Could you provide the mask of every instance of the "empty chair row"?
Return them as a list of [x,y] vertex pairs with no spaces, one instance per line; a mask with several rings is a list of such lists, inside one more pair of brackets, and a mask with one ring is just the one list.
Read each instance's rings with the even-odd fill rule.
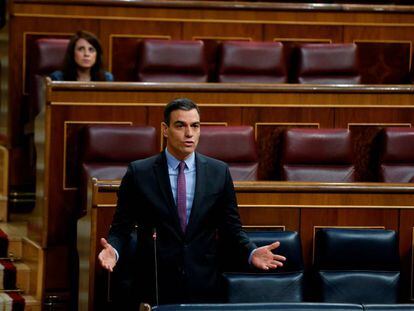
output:
[[[300,238],[298,232],[265,230],[255,231],[247,231],[248,236],[258,247],[269,244],[275,241],[280,241],[280,246],[275,252],[288,258],[283,267],[268,271],[258,270],[243,262],[237,263],[237,251],[226,241],[219,240],[223,246],[219,251],[222,258],[230,260],[222,264],[225,284],[223,289],[224,299],[229,307],[247,303],[253,304],[272,303],[285,304],[286,308],[293,303],[315,302],[327,304],[318,306],[307,303],[303,305],[305,310],[349,310],[338,308],[330,309],[331,304],[375,304],[374,310],[389,310],[382,304],[389,304],[392,310],[409,310],[406,305],[394,305],[402,302],[400,296],[401,288],[400,283],[401,275],[397,233],[393,230],[377,229],[322,228],[316,231],[314,242],[314,260],[311,269],[305,269],[302,258],[302,251]],[[296,309],[301,309],[300,305],[296,305]],[[226,305],[221,305],[225,311]]]
[[[356,157],[352,132],[347,129],[289,129],[284,132],[283,138],[281,162],[281,180],[294,181],[344,182],[355,182],[360,180],[356,168]],[[414,152],[412,147],[414,143],[414,129],[406,127],[387,127],[380,131],[376,140],[376,148],[373,148],[374,152],[372,166],[376,169],[377,182],[400,182],[405,183],[414,181]]]
[[[281,242],[281,246],[275,251],[279,254],[284,255],[287,259],[284,266],[268,272],[258,271],[245,264],[245,268],[238,268],[238,271],[224,274],[226,282],[227,294],[227,302],[234,303],[293,302],[313,301],[335,303],[375,303],[380,304],[400,302],[400,267],[397,235],[395,231],[378,229],[353,229],[323,228],[316,231],[314,243],[314,260],[312,269],[305,272],[302,260],[300,239],[298,233],[286,231],[256,231],[248,232],[249,237],[259,246],[267,245],[277,240]],[[234,262],[230,266],[234,268]]]

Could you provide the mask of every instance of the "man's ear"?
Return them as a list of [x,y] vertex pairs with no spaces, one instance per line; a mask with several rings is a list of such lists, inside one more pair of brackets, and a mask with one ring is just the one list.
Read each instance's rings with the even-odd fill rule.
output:
[[162,127],[162,133],[164,138],[168,138],[168,134],[167,129],[168,131],[168,125],[164,122],[161,123]]

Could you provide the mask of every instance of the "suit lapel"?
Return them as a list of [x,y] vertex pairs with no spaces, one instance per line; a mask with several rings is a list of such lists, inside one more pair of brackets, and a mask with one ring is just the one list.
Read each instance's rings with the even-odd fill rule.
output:
[[186,236],[190,235],[197,226],[197,222],[200,220],[202,203],[204,198],[205,190],[205,185],[207,178],[207,174],[206,161],[196,153],[196,159],[195,157],[196,165],[196,181],[194,197],[193,203],[192,207],[189,222],[186,231]]
[[166,161],[165,151],[160,154],[160,155],[154,165],[154,169],[159,186],[166,203],[167,203],[169,211],[170,211],[172,220],[173,220],[173,224],[177,231],[183,234],[180,226],[177,208],[174,199],[171,188],[168,170],[167,159]]

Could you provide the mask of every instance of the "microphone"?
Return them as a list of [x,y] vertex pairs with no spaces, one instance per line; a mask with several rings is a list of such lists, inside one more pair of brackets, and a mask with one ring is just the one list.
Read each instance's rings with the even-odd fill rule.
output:
[[158,282],[158,269],[157,264],[157,232],[155,226],[153,229],[153,233],[152,237],[153,239],[154,257],[154,261],[155,279],[155,296],[156,304],[157,306],[159,305],[159,301]]

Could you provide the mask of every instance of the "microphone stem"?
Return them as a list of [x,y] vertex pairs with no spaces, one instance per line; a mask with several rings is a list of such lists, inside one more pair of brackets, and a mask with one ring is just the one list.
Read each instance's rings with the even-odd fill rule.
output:
[[155,285],[156,305],[159,305],[158,288],[158,276],[157,257],[157,232],[155,227],[153,230],[153,236],[154,252],[155,276]]

